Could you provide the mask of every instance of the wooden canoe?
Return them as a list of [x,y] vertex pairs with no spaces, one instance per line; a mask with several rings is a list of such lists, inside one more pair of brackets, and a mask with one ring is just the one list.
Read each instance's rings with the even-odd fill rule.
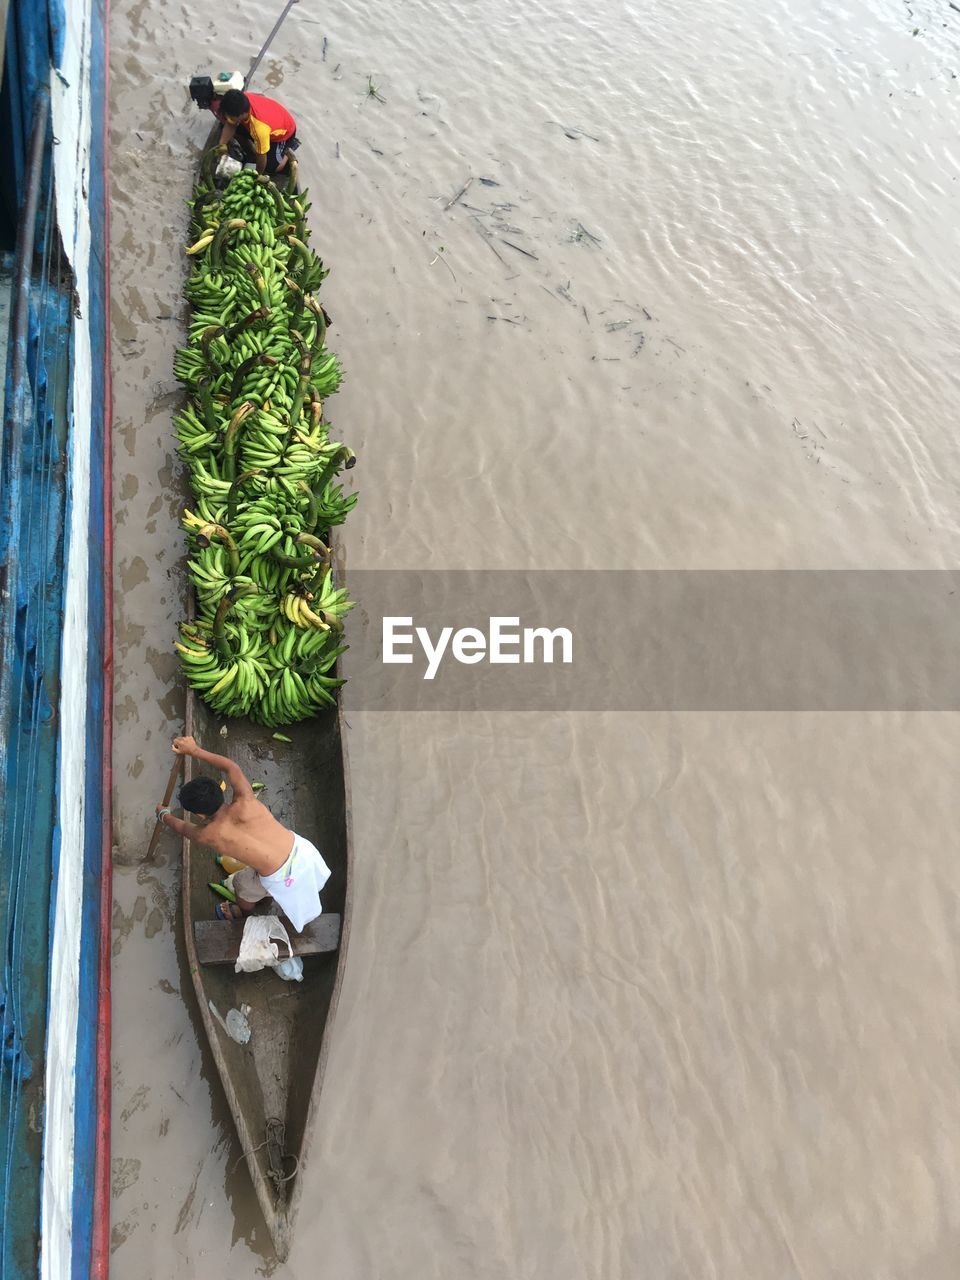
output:
[[[210,851],[183,841],[182,899],[187,959],[203,1025],[262,1212],[279,1260],[288,1256],[325,1070],[333,1023],[342,985],[351,915],[352,845],[349,772],[340,701],[322,716],[282,730],[293,742],[274,741],[273,730],[237,720],[227,721],[227,736],[221,736],[222,721],[187,687],[186,731],[207,749],[235,760],[250,780],[267,784],[260,797],[282,823],[314,842],[332,871],[321,897],[324,915],[339,916],[339,945],[303,956],[303,982],[285,981],[269,969],[255,974],[235,974],[233,963],[203,963],[198,952],[198,926],[211,921],[218,900],[208,886],[223,877]],[[249,1006],[250,1040],[239,1045],[223,1027],[229,1010]],[[332,542],[337,579],[344,581],[342,548],[335,530]],[[205,771],[194,758],[186,758],[185,781]],[[215,145],[220,125],[213,125],[206,147]],[[288,927],[296,955],[299,937]]]

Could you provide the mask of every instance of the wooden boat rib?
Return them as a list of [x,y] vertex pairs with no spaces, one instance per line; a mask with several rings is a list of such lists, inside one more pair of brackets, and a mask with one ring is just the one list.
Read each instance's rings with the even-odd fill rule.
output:
[[[234,759],[250,779],[267,783],[261,797],[278,819],[316,844],[332,872],[322,895],[323,911],[340,915],[340,939],[337,951],[305,956],[303,982],[285,981],[270,969],[252,974],[235,974],[233,964],[201,964],[194,925],[212,919],[217,899],[207,886],[222,875],[210,851],[184,840],[182,890],[187,958],[203,1024],[262,1212],[279,1260],[288,1255],[326,1067],[332,1027],[342,985],[351,914],[352,851],[349,778],[340,705],[320,717],[285,729],[292,743],[274,742],[271,730],[242,721],[229,721],[227,738],[220,736],[221,721],[188,689],[186,729],[203,748]],[[250,1040],[237,1044],[222,1025],[230,1009],[249,1006]],[[186,759],[186,780],[206,771],[190,756]],[[288,928],[296,952],[297,935]]]

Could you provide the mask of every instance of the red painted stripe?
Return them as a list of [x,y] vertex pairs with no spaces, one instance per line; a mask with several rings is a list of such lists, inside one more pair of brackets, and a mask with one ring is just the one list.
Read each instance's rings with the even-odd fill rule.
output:
[[107,1280],[109,1271],[110,1235],[111,1029],[112,842],[112,742],[114,662],[113,607],[112,423],[111,323],[110,294],[109,109],[110,3],[104,0],[104,66],[103,171],[104,193],[104,331],[103,538],[104,566],[102,776],[102,845],[98,974],[99,989],[96,1058],[96,1129],[93,1222],[90,1273],[91,1280]]

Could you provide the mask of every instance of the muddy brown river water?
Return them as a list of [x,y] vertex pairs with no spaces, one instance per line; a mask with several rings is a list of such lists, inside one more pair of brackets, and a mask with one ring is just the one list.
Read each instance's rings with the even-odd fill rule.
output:
[[[960,1253],[959,724],[955,713],[381,713],[347,709],[354,791],[355,909],[350,956],[293,1253],[282,1267],[273,1261],[178,958],[178,849],[141,866],[184,702],[171,644],[185,592],[171,358],[183,332],[185,205],[208,126],[186,97],[190,75],[247,63],[274,21],[275,9],[111,0],[112,267],[117,607],[112,1275],[118,1280],[315,1280],[936,1280],[956,1277]],[[328,414],[362,459],[345,543],[352,568],[944,568],[960,563],[957,351],[960,15],[944,3],[670,4],[300,2],[264,63],[257,88],[280,98],[298,119],[315,244],[332,272],[323,290],[348,378]]]

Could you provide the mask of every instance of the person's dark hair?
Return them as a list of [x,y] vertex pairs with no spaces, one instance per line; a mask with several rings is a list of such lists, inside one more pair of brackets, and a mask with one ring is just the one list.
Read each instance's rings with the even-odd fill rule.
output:
[[209,816],[217,812],[224,800],[223,792],[218,782],[209,777],[201,776],[190,781],[181,786],[178,793],[182,808],[189,812]]
[[221,118],[230,117],[239,117],[250,111],[250,103],[245,94],[238,90],[230,89],[223,96],[220,103],[219,113]]

